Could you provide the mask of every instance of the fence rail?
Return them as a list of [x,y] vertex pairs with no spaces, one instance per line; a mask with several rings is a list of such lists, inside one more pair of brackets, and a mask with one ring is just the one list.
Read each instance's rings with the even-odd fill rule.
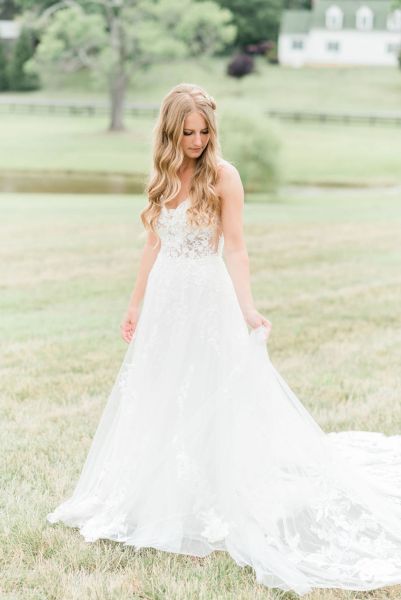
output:
[[[57,112],[75,114],[86,114],[91,115],[108,113],[110,109],[110,103],[103,101],[84,101],[49,99],[40,99],[0,98],[0,109],[7,109],[11,112],[46,112],[53,113]],[[148,103],[125,103],[125,114],[149,114],[154,115],[158,113],[160,105]]]
[[278,118],[283,120],[287,120],[303,122],[303,121],[326,122],[338,122],[347,124],[354,123],[367,123],[371,125],[381,124],[401,126],[401,113],[394,113],[388,112],[382,113],[378,112],[374,113],[331,112],[309,111],[293,111],[271,110],[267,110],[266,114],[273,118]]
[[[50,99],[0,98],[0,110],[4,109],[10,112],[39,112],[81,114],[91,115],[108,113],[111,105],[106,101],[90,101]],[[367,113],[345,112],[299,111],[289,111],[269,109],[264,113],[273,118],[302,122],[311,121],[325,123],[333,122],[349,124],[354,123],[367,123],[371,125],[381,124],[401,126],[401,112],[377,112]],[[145,114],[156,116],[159,110],[159,105],[150,103],[138,103],[126,102],[124,106],[125,113],[134,115]]]

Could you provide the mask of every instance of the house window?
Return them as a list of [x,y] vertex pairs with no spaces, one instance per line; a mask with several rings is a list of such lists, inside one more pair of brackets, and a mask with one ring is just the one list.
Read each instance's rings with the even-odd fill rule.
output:
[[361,6],[358,10],[356,14],[356,29],[366,31],[373,29],[373,13],[370,8],[366,6]]
[[394,43],[389,43],[388,45],[387,43],[386,49],[387,53],[392,54],[398,55],[399,51],[400,53],[401,48],[400,44]]
[[302,39],[293,39],[292,42],[292,49],[295,50],[303,50],[304,47],[304,43]]
[[339,52],[340,48],[340,45],[338,41],[328,41],[326,47],[327,51],[332,53],[336,53]]
[[387,19],[387,28],[391,31],[401,31],[401,10],[398,9],[389,14],[389,15]]
[[325,16],[325,20],[327,29],[333,30],[337,30],[342,28],[343,20],[343,13],[341,9],[335,5],[331,5],[326,11]]

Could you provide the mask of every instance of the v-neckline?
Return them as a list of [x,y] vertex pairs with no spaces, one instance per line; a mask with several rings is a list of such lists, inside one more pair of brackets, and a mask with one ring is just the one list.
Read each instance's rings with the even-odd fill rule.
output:
[[188,198],[186,198],[178,204],[177,207],[173,208],[168,208],[165,206],[162,208],[166,208],[164,209],[170,212],[173,212],[179,209],[181,206],[182,205],[187,202]]

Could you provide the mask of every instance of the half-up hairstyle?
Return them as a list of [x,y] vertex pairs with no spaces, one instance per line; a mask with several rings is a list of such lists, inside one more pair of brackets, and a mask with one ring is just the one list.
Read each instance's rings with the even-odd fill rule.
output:
[[181,146],[185,118],[192,112],[199,112],[206,121],[209,132],[209,140],[207,146],[197,160],[189,192],[191,204],[188,210],[188,220],[191,225],[201,227],[219,224],[221,213],[220,200],[215,189],[218,177],[218,166],[221,152],[217,134],[217,127],[215,115],[216,104],[213,98],[199,86],[194,84],[181,83],[173,88],[163,99],[157,121],[153,130],[153,172],[145,189],[149,203],[139,215],[146,230],[156,232],[155,226],[162,207],[179,194],[181,184],[178,173],[185,156]]

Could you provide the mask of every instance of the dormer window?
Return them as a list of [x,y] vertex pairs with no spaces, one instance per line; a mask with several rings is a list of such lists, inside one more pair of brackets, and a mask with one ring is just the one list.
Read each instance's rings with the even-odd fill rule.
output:
[[358,30],[367,31],[373,29],[373,13],[370,8],[366,6],[362,6],[357,10],[356,17],[356,27]]
[[393,31],[401,31],[401,10],[399,9],[398,9],[389,14],[389,15],[387,19],[387,26],[388,30]]
[[343,20],[343,13],[341,9],[336,5],[332,5],[326,10],[325,19],[326,24],[326,28],[332,30],[338,30],[342,28]]

